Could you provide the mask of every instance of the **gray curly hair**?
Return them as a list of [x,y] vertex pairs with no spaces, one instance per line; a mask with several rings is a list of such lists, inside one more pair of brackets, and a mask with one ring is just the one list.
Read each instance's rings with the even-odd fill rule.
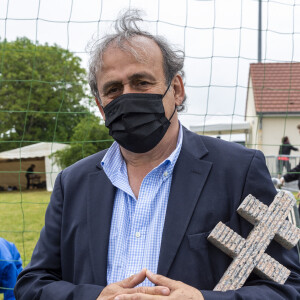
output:
[[[101,70],[102,60],[103,54],[112,43],[121,49],[130,52],[139,62],[141,59],[137,52],[130,43],[130,40],[135,37],[140,36],[146,37],[154,41],[159,47],[162,53],[163,59],[163,67],[166,83],[167,86],[172,80],[177,73],[184,79],[184,73],[183,69],[184,61],[184,51],[173,49],[163,36],[154,36],[148,32],[141,30],[137,25],[137,21],[144,21],[140,16],[140,11],[131,9],[122,14],[115,22],[115,27],[116,33],[107,35],[103,38],[97,41],[92,47],[90,52],[89,69],[88,80],[92,93],[98,100],[102,104],[98,90],[96,77],[99,70]],[[176,108],[178,112],[182,111],[185,107],[184,104],[186,100],[186,95],[181,105]]]

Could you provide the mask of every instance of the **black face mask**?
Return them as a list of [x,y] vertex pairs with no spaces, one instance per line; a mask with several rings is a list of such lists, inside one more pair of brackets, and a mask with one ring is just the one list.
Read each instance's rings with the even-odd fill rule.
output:
[[163,138],[170,125],[170,121],[174,114],[176,109],[176,106],[173,113],[169,120],[165,117],[165,113],[162,100],[169,88],[169,85],[164,95],[158,94],[136,93],[130,93],[121,95],[105,106],[104,110],[106,121],[105,119],[105,124],[109,129],[109,133],[121,146],[130,151],[136,153],[144,153],[154,148]]

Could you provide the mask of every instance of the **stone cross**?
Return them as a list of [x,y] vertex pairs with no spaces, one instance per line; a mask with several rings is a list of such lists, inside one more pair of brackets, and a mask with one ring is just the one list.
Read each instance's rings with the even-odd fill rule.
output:
[[251,195],[246,197],[237,210],[241,216],[254,225],[254,227],[246,239],[243,238],[221,222],[218,223],[208,237],[209,241],[234,259],[214,289],[214,291],[220,291],[235,290],[243,286],[252,271],[253,271],[262,278],[272,280],[283,285],[290,274],[289,270],[264,252],[273,239],[279,243],[285,248],[290,249],[295,246],[300,238],[300,229],[295,226],[286,219],[290,211],[296,203],[294,198],[282,191],[277,194],[269,207],[261,202]]

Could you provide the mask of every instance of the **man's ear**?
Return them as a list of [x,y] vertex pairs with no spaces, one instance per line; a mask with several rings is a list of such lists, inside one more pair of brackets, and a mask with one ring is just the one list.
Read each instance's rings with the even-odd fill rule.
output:
[[105,122],[105,116],[103,108],[100,103],[100,102],[96,96],[95,99],[95,100],[101,114]]
[[182,77],[178,74],[174,77],[173,82],[173,94],[174,92],[175,102],[176,106],[177,106],[181,105],[184,99],[185,93],[184,85],[183,82]]

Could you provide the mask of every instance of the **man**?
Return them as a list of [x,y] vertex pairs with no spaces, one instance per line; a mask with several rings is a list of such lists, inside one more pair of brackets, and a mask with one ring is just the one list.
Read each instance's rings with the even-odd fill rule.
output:
[[287,172],[290,172],[291,166],[290,162],[289,161],[289,156],[292,150],[297,151],[299,149],[290,144],[289,138],[286,136],[285,135],[282,139],[282,143],[280,146],[278,160],[277,164],[278,174],[282,174],[283,167],[285,167]]
[[27,170],[25,176],[27,180],[27,188],[25,189],[29,190],[30,189],[31,181],[32,176],[34,171],[35,165],[33,164],[31,164],[29,168]]
[[285,174],[280,180],[283,185],[285,182],[298,181],[298,187],[299,191],[297,195],[297,199],[298,198],[300,197],[300,164],[297,165],[297,166],[291,169],[289,173]]
[[17,278],[18,274],[22,271],[22,263],[19,252],[14,244],[0,237],[0,293],[4,293],[4,300],[13,300],[15,299],[13,291]]
[[[298,165],[288,171],[289,172],[282,177],[280,179],[281,184],[284,184],[285,182],[298,181],[298,185],[299,191],[296,197],[299,198],[300,198],[300,162]],[[300,124],[298,124],[297,128],[299,131],[299,135],[300,133]],[[299,207],[299,214],[300,212],[300,205]]]
[[224,293],[212,291],[232,260],[207,241],[207,236],[218,222],[222,221],[244,236],[249,233],[251,226],[237,215],[236,210],[242,200],[250,193],[269,205],[276,193],[265,165],[263,156],[260,152],[247,149],[239,145],[212,138],[199,136],[182,127],[178,121],[177,110],[182,108],[185,97],[182,76],[183,58],[161,38],[139,30],[136,22],[138,18],[135,12],[127,12],[116,23],[117,33],[106,37],[96,47],[91,57],[89,83],[105,122],[116,142],[107,150],[80,161],[59,174],[46,215],[45,225],[33,254],[30,266],[21,274],[15,290],[18,299],[167,299],[284,299],[298,299],[300,294],[300,274],[296,250],[286,251],[273,242],[267,253],[291,269],[292,274],[285,285],[279,285],[252,275],[241,289]]

